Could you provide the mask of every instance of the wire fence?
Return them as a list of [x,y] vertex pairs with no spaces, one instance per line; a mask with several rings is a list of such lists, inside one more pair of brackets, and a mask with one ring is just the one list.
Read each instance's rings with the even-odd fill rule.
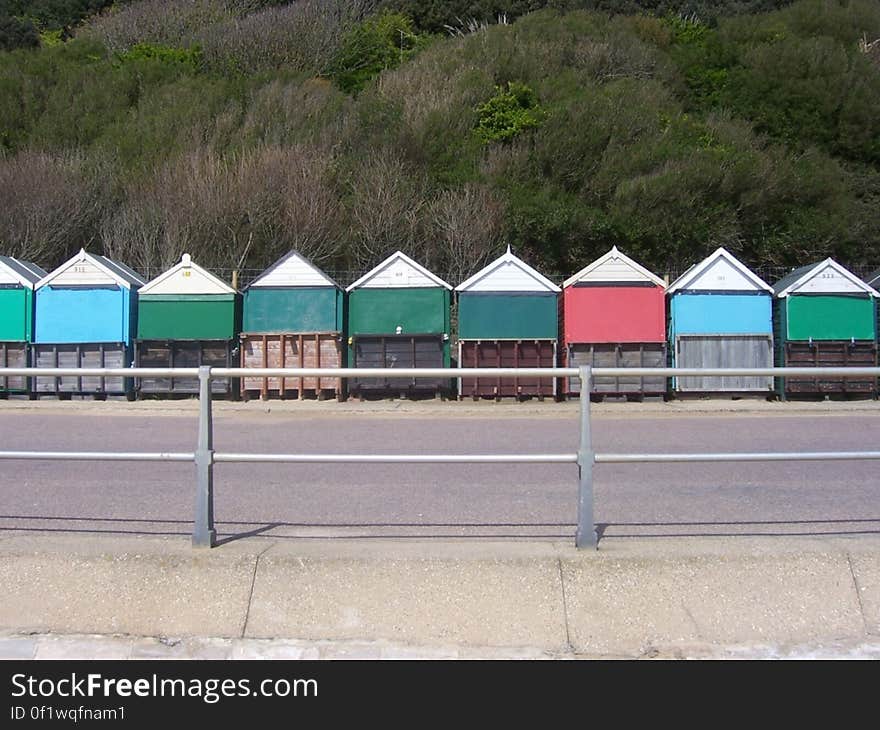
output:
[[[791,267],[768,265],[760,265],[751,269],[757,275],[771,286],[793,271],[797,267]],[[324,273],[343,287],[346,287],[364,275],[365,271],[325,269]],[[857,264],[849,265],[839,262],[847,269],[861,279],[866,280],[880,271],[880,264]],[[238,271],[238,287],[244,288],[259,277],[266,269],[244,268]],[[234,268],[212,268],[211,272],[226,282],[232,283]],[[159,267],[147,267],[140,271],[146,282],[164,273],[166,269]],[[674,269],[657,274],[670,283],[684,273],[686,269]],[[457,286],[460,275],[447,272],[433,272],[439,277],[453,286]],[[543,274],[560,287],[572,274],[554,273]]]

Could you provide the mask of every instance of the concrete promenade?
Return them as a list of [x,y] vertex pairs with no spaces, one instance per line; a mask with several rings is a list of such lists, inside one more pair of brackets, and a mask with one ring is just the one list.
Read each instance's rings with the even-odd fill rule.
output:
[[[256,535],[228,541],[213,550],[194,550],[185,536],[125,536],[90,533],[0,530],[0,659],[257,659],[517,659],[758,658],[847,657],[880,659],[880,534],[796,536],[604,537],[598,550],[575,550],[573,540],[429,538],[317,538]],[[577,403],[550,404],[438,403],[217,403],[217,411],[264,417],[270,411],[367,417],[374,413],[503,415],[577,415]],[[678,413],[827,414],[857,411],[878,415],[877,401],[808,403],[697,400],[669,403],[597,404],[597,414],[674,416]],[[92,403],[3,402],[3,410],[150,414],[197,413],[197,402]]]
[[193,549],[184,538],[9,534],[0,537],[0,658],[7,659],[258,659],[406,659],[869,658],[880,658],[880,536],[639,538],[605,538],[597,551],[575,549],[572,542],[443,540],[343,539],[312,540],[245,537],[209,550]]

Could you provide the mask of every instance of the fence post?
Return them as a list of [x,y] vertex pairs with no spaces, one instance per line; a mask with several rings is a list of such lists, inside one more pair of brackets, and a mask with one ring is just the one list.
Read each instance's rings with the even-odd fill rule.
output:
[[592,386],[592,366],[581,366],[580,371],[580,443],[578,452],[579,482],[578,505],[578,523],[576,537],[576,548],[592,547],[596,549],[598,540],[594,522],[593,499],[593,467],[595,454],[592,447],[590,402]]
[[211,368],[202,365],[199,369],[199,421],[198,444],[195,456],[197,479],[194,525],[192,541],[194,547],[214,547],[216,538],[213,510],[213,436],[212,413]]

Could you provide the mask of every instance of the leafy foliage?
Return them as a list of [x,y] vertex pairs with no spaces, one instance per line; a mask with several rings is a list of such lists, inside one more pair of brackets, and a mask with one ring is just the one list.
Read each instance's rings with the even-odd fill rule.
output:
[[415,33],[411,19],[405,15],[386,10],[361,22],[346,34],[330,68],[330,74],[343,91],[350,93],[362,90],[367,83],[384,71],[401,65],[428,42],[428,37]]
[[203,56],[200,47],[184,49],[171,48],[159,45],[147,43],[140,43],[135,45],[129,50],[118,55],[122,62],[132,62],[149,61],[185,67],[193,71],[197,70],[202,66]]
[[543,120],[546,114],[539,104],[537,96],[533,90],[525,84],[509,81],[505,87],[497,86],[495,95],[477,107],[478,118],[475,131],[479,139],[484,143],[508,141],[518,136],[524,131],[537,128]]

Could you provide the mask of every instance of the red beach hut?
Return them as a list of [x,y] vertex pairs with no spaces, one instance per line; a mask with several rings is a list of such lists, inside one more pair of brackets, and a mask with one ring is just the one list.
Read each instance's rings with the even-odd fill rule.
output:
[[[563,349],[567,367],[665,367],[667,363],[665,313],[665,282],[614,247],[610,251],[565,281],[563,285]],[[597,394],[634,396],[666,394],[666,377],[598,377],[593,380],[592,392]],[[580,393],[580,379],[567,378],[566,392],[571,395]]]

